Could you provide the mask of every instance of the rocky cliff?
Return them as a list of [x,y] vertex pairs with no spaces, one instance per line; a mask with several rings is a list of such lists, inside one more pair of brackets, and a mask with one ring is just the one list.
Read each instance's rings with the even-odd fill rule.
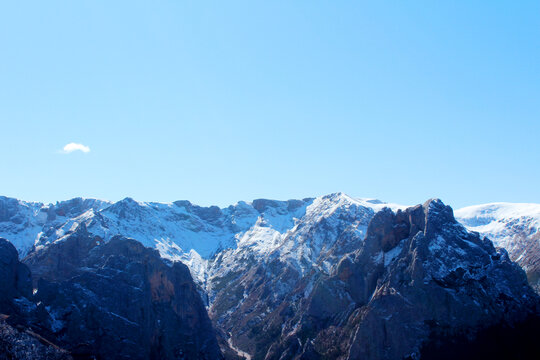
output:
[[[146,248],[137,241],[118,236],[105,243],[95,236],[88,233],[83,225],[67,238],[62,241],[35,251],[26,258],[25,262],[33,272],[37,289],[32,296],[30,273],[26,265],[14,260],[17,254],[12,245],[6,242],[10,249],[0,248],[3,259],[9,257],[10,262],[4,261],[10,281],[2,282],[4,297],[16,298],[3,307],[9,315],[17,317],[17,326],[30,329],[44,339],[64,349],[77,358],[124,359],[221,359],[222,355],[211,323],[203,303],[187,267],[180,262],[172,263],[163,260],[156,250]],[[14,336],[5,327],[5,343],[13,343]]]
[[[468,231],[454,219],[452,209],[438,200],[431,200],[422,205],[393,213],[388,208],[376,214],[369,224],[366,238],[358,250],[342,259],[334,273],[320,278],[309,295],[296,304],[297,308],[282,329],[278,341],[273,344],[264,359],[379,359],[428,358],[439,349],[445,349],[445,356],[459,353],[459,349],[468,346],[472,348],[481,335],[494,329],[506,329],[508,334],[513,334],[510,329],[523,326],[533,329],[538,327],[539,298],[528,285],[524,271],[509,259],[505,250],[495,249],[490,241]],[[518,345],[538,354],[540,349],[533,342],[523,343],[522,338],[513,343],[493,343],[482,350],[504,346],[495,358],[504,358],[504,352]],[[450,338],[455,340],[455,347],[447,346]]]
[[67,360],[71,359],[69,353],[37,334],[24,318],[36,308],[32,302],[32,288],[30,272],[27,266],[21,263],[18,258],[18,254],[14,246],[5,239],[0,238],[0,359],[26,359],[35,360],[58,359]]

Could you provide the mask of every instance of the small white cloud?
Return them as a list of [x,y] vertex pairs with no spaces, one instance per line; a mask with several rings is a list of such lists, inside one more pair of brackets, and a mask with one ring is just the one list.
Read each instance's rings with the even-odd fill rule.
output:
[[90,148],[89,147],[82,144],[76,143],[68,143],[63,147],[63,151],[62,152],[67,154],[76,151],[80,151],[84,153],[86,153],[90,152]]

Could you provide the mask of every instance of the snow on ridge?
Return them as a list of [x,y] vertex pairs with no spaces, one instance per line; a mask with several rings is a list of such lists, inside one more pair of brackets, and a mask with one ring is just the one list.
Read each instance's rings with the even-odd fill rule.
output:
[[304,216],[298,220],[297,224],[284,235],[281,243],[271,254],[294,265],[302,274],[312,266],[320,262],[324,265],[324,257],[328,255],[340,235],[345,231],[353,231],[358,239],[363,239],[369,222],[375,213],[388,205],[376,200],[355,199],[343,193],[335,193],[315,198],[307,207]]
[[[94,199],[76,198],[48,205],[12,200],[17,202],[16,213],[22,218],[20,226],[9,221],[0,222],[0,235],[12,241],[23,255],[34,246],[41,247],[53,242],[62,241],[81,224],[85,224],[89,232],[107,240],[116,235],[122,235],[140,241],[143,245],[157,249],[164,258],[173,261],[181,261],[189,266],[194,277],[201,283],[206,281],[209,259],[219,252],[237,256],[241,253],[263,258],[282,246],[288,237],[289,244],[284,248],[300,258],[317,256],[325,244],[314,244],[295,246],[294,241],[309,241],[309,229],[324,219],[333,228],[348,220],[339,220],[340,215],[346,218],[362,218],[362,224],[376,212],[385,207],[395,210],[404,206],[389,204],[373,199],[355,199],[341,192],[327,195],[299,200],[279,200],[257,199],[250,202],[240,201],[223,209],[216,206],[202,207],[187,201],[177,201],[169,203],[137,201],[129,197],[113,203]],[[317,242],[325,242],[323,236]],[[360,225],[359,232],[365,231]]]
[[496,246],[505,247],[508,251],[512,253],[513,249],[522,246],[523,240],[515,241],[515,238],[523,235],[528,236],[540,233],[540,204],[528,203],[512,203],[498,202],[471,206],[459,209],[455,211],[455,217],[460,222],[469,230],[478,232],[492,240]]
[[528,203],[488,203],[490,204],[475,205],[459,209],[454,212],[457,219],[470,229],[480,232],[499,232],[505,229],[508,222],[517,220],[530,222],[531,225],[538,227],[540,226],[540,204]]
[[[258,199],[248,203],[243,201],[224,208],[211,207],[200,207],[187,201],[168,203],[137,201],[129,197],[113,203],[93,198],[76,198],[49,204],[29,202],[0,196],[0,201],[15,203],[17,215],[21,218],[19,226],[8,222],[0,222],[0,235],[9,239],[21,250],[27,251],[41,240],[42,245],[55,241],[74,230],[77,225],[84,222],[94,234],[105,237],[121,234],[137,239],[147,246],[156,247],[155,243],[165,239],[174,239],[180,232],[185,234],[181,247],[185,252],[194,249],[204,257],[208,257],[219,247],[235,246],[244,234],[255,227],[266,227],[283,234],[292,229],[301,217],[306,216],[307,208],[315,202],[328,204],[324,209],[328,215],[338,207],[353,203],[378,211],[386,206],[395,209],[402,206],[386,204],[374,199],[354,199],[343,193],[336,193],[312,199],[294,200],[276,200]],[[212,208],[216,208],[219,216],[213,225],[210,220],[202,218],[207,212],[211,212]],[[73,208],[82,211],[74,216],[64,213],[64,206],[68,212]],[[56,212],[51,220],[49,216],[52,207]],[[224,244],[216,238],[228,237]],[[213,233],[212,240],[208,239],[207,233]],[[205,243],[212,246],[199,249]],[[220,227],[231,227],[224,231]],[[136,220],[144,220],[144,225]],[[185,226],[177,226],[183,221]]]
[[455,216],[465,220],[474,218],[481,219],[488,219],[490,220],[506,218],[519,218],[528,217],[540,222],[540,204],[530,203],[514,203],[499,202],[495,203],[492,203],[470,206],[459,209],[455,211]]

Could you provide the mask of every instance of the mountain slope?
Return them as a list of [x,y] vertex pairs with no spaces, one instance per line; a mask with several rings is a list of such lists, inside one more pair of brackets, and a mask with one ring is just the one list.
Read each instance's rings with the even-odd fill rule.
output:
[[19,261],[18,254],[13,244],[4,239],[0,238],[0,359],[26,359],[35,360],[58,359],[67,360],[72,359],[68,352],[47,341],[27,327],[22,326],[19,319],[30,309],[34,306],[29,300],[32,296],[31,274],[27,266]]
[[[417,358],[428,353],[424,349],[431,344],[430,339],[463,336],[465,344],[474,343],[477,333],[490,327],[521,323],[530,319],[538,324],[539,298],[527,284],[524,272],[509,260],[505,251],[495,250],[490,241],[468,232],[454,219],[451,209],[436,199],[423,205],[394,213],[389,210],[378,212],[370,222],[365,240],[354,253],[344,256],[335,271],[318,279],[309,293],[302,289],[296,290],[281,313],[290,313],[265,356],[255,358],[276,359],[388,359]],[[539,351],[533,343],[529,343],[530,350]]]
[[496,246],[505,248],[508,252],[511,259],[519,264],[526,271],[530,284],[540,293],[540,204],[491,203],[463,208],[456,211],[456,218],[470,230],[479,232],[482,236],[487,236]]
[[[261,221],[241,239],[237,248],[223,251],[209,264],[208,293],[210,297],[210,314],[218,328],[231,335],[231,341],[234,345],[258,358],[262,358],[278,335],[291,310],[287,305],[291,302],[290,297],[295,290],[302,289],[308,294],[314,283],[320,276],[329,273],[343,255],[358,248],[363,239],[370,220],[384,205],[378,202],[358,200],[339,193],[317,198],[306,207],[304,215],[296,220],[294,225],[284,231],[277,229],[271,221]],[[264,242],[266,246],[257,246]]]
[[[147,248],[137,241],[119,236],[114,237],[107,242],[92,234],[82,224],[62,241],[54,243],[33,252],[24,259],[25,265],[10,260],[7,268],[13,270],[2,272],[12,280],[3,283],[2,295],[13,299],[10,306],[0,306],[0,311],[5,311],[16,323],[16,327],[31,329],[32,333],[39,333],[38,337],[52,341],[68,351],[76,358],[131,359],[206,359],[211,360],[223,358],[219,348],[215,332],[188,268],[180,262],[171,263],[161,258],[156,250]],[[2,328],[7,337],[0,340],[8,344],[5,348],[14,348],[12,342],[18,342],[22,338],[8,328]],[[7,242],[12,251],[4,251],[0,238],[0,254],[17,253],[12,245]],[[37,284],[33,295],[28,265]]]

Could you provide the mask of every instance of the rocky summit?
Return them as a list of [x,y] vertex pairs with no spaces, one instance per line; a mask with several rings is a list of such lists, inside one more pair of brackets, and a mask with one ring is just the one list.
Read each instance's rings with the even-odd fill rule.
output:
[[[393,212],[386,208],[376,214],[370,222],[365,239],[359,249],[341,259],[332,275],[319,278],[310,294],[291,306],[293,315],[285,324],[280,337],[267,352],[265,359],[295,358],[384,359],[425,358],[434,338],[443,339],[439,345],[442,349],[445,339],[463,337],[463,343],[450,350],[457,353],[460,345],[473,343],[478,333],[495,326],[520,324],[530,320],[538,321],[539,299],[528,285],[524,271],[511,261],[504,250],[496,250],[490,241],[481,238],[475,233],[470,233],[454,220],[451,209],[438,200],[431,200],[423,205]],[[491,344],[492,350],[503,344]]]
[[185,200],[167,204],[138,202],[129,198],[113,203],[83,198],[47,205],[0,197],[0,234],[9,240],[0,240],[0,346],[8,358],[157,359],[470,359],[537,358],[540,353],[535,337],[540,331],[540,298],[531,286],[537,281],[538,237],[537,207],[502,204],[458,210],[456,218],[451,208],[435,198],[413,208],[369,199],[355,199],[341,193],[312,198],[284,201],[259,199],[250,203],[242,202],[226,208],[196,206]]

